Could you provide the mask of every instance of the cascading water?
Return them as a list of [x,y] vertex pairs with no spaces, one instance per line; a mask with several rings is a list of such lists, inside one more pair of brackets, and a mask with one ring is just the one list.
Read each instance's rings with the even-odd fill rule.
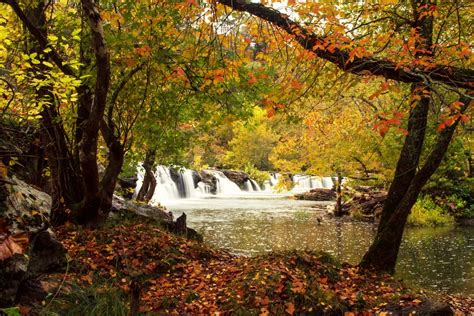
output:
[[[154,194],[150,202],[153,204],[164,203],[184,198],[200,198],[212,195],[212,186],[202,181],[196,183],[193,174],[195,171],[183,168],[178,170],[163,166],[158,166],[154,173],[157,184]],[[233,195],[241,195],[245,192],[252,192],[262,194],[274,194],[273,188],[278,182],[281,175],[277,173],[271,173],[269,180],[265,181],[261,188],[255,180],[251,179],[244,182],[242,190],[222,172],[217,170],[205,170],[206,173],[213,176],[216,181],[215,190],[215,195],[222,195],[226,196]],[[295,175],[292,179],[294,183],[294,187],[290,192],[301,192],[308,191],[315,188],[333,188],[333,181],[331,177],[322,177],[306,175]],[[135,194],[136,195],[143,183],[144,173],[144,168],[138,167],[138,179]]]
[[330,189],[333,188],[333,182],[331,177],[324,177],[305,175],[294,175],[292,179],[295,185],[292,191],[295,192],[304,192],[308,191],[312,189],[322,188],[326,188]]
[[217,180],[217,187],[216,194],[223,194],[227,195],[238,194],[242,193],[242,192],[238,185],[227,178],[223,172],[215,170],[209,170],[208,172],[212,174]]
[[252,191],[261,191],[261,189],[259,185],[255,180],[251,179],[248,181],[250,181],[252,189],[254,190]]
[[324,188],[332,189],[334,185],[334,183],[331,177],[323,177],[322,180],[322,184]]
[[259,185],[255,180],[251,179],[244,181],[244,191],[251,192],[258,192],[262,191],[262,190]]
[[157,184],[151,202],[153,204],[159,203],[165,201],[174,200],[180,198],[178,187],[171,177],[170,169],[164,166],[158,166],[155,172],[155,176]]

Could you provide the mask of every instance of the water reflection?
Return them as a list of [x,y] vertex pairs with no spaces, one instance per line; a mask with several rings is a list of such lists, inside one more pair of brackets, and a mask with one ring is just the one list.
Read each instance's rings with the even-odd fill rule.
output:
[[[207,243],[230,250],[236,254],[253,255],[271,251],[295,249],[302,250],[309,249],[327,251],[340,260],[355,264],[359,261],[369,246],[375,234],[376,228],[371,224],[355,222],[344,222],[336,220],[324,220],[318,224],[318,219],[326,204],[321,205],[320,212],[311,207],[315,202],[295,201],[286,199],[270,200],[264,198],[256,199],[237,199],[221,199],[188,201],[168,207],[177,215],[183,210],[187,213],[189,225],[202,233]],[[429,228],[406,230],[400,253],[397,276],[415,285],[436,290],[442,290],[452,293],[461,292],[467,294],[474,294],[474,273],[473,269],[474,255],[474,228]]]

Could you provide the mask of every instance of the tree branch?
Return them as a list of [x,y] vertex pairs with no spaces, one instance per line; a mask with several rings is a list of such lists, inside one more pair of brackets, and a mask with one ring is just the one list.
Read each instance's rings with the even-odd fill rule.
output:
[[344,49],[334,48],[331,52],[323,46],[327,38],[310,32],[298,23],[292,20],[286,15],[276,10],[257,3],[250,3],[243,0],[218,0],[216,1],[237,11],[246,12],[269,22],[281,28],[289,34],[293,36],[298,43],[305,49],[315,53],[319,57],[329,61],[334,64],[342,70],[356,74],[368,74],[375,75],[402,82],[411,83],[415,83],[426,82],[426,78],[430,78],[432,81],[441,83],[458,88],[474,89],[474,70],[466,69],[443,65],[434,65],[428,69],[419,67],[415,68],[399,67],[395,62],[371,57],[355,57],[353,61],[349,61],[349,51]]

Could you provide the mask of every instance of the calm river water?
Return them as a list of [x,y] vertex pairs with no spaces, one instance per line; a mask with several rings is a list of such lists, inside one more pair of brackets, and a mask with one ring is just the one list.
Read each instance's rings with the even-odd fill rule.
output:
[[[309,249],[326,251],[342,261],[356,264],[368,248],[375,234],[375,226],[367,223],[341,221],[334,219],[317,221],[328,204],[324,202],[298,201],[289,199],[283,196],[268,195],[238,196],[203,199],[182,199],[166,205],[177,216],[186,211],[189,226],[202,233],[206,242],[217,247],[229,249],[233,253],[248,255],[254,255],[272,251]],[[400,251],[396,277],[403,279],[409,284],[429,289],[451,293],[474,294],[474,227],[456,227],[452,228],[407,228]]]

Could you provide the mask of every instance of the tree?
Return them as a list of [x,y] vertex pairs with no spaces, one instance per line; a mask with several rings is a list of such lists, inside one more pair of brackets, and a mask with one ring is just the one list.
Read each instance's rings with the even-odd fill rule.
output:
[[[474,88],[474,71],[467,68],[460,68],[448,64],[436,63],[442,58],[434,59],[432,40],[434,17],[440,12],[434,1],[413,1],[412,17],[402,17],[403,23],[409,26],[410,36],[406,45],[407,51],[411,49],[414,55],[408,62],[392,61],[388,58],[376,58],[361,47],[354,47],[355,40],[346,38],[341,42],[344,27],[330,36],[318,35],[308,26],[304,26],[292,20],[289,16],[262,5],[241,0],[218,0],[218,2],[235,10],[247,12],[279,27],[291,36],[294,41],[315,55],[332,63],[342,70],[355,74],[380,76],[400,82],[412,84],[412,97],[415,102],[410,108],[408,131],[391,188],[375,240],[360,265],[382,271],[393,272],[406,219],[422,187],[438,167],[449,145],[456,127],[464,117],[463,113],[469,105],[472,98],[468,92]],[[427,159],[418,172],[416,172],[425,135],[426,119],[433,89],[440,85],[446,87],[444,93],[454,88],[461,98],[455,102],[457,108],[452,110],[439,135],[438,139]],[[462,56],[472,53],[463,51]],[[391,44],[389,40],[384,46]],[[331,20],[337,20],[334,15]],[[462,50],[462,44],[457,47]],[[467,94],[462,89],[468,90]]]

